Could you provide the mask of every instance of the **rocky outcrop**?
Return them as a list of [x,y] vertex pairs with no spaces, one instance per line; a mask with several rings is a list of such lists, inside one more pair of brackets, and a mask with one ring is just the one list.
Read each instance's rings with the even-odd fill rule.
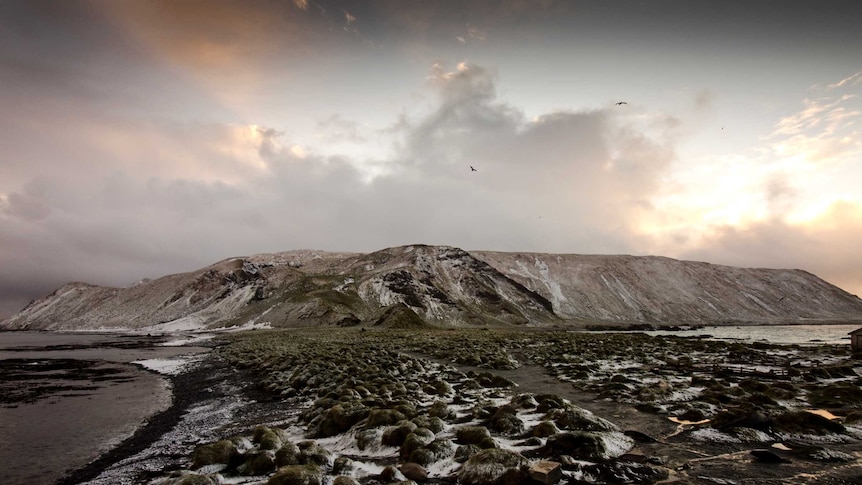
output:
[[173,330],[253,324],[279,327],[318,326],[394,326],[549,325],[572,321],[635,322],[663,324],[782,323],[841,321],[862,321],[862,300],[804,271],[739,268],[655,257],[559,255],[533,253],[468,252],[454,247],[414,245],[384,249],[370,254],[324,252],[305,250],[228,259],[194,272],[166,276],[125,288],[109,288],[73,282],[34,302],[0,325],[10,329],[138,329]]

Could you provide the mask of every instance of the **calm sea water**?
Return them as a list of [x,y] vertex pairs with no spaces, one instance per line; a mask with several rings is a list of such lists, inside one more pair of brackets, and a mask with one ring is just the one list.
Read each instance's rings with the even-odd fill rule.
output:
[[778,344],[849,344],[849,333],[861,327],[857,324],[852,325],[781,325],[759,326],[711,326],[694,330],[672,331],[649,331],[644,333],[652,335],[672,335],[692,337],[708,335],[710,339],[725,340],[736,340],[749,343],[760,341]]
[[191,353],[204,349],[161,346],[162,340],[139,335],[26,332],[0,332],[0,460],[0,484],[54,484],[67,473],[85,465],[129,436],[151,415],[167,408],[172,400],[168,380],[130,363],[137,360],[164,358]]

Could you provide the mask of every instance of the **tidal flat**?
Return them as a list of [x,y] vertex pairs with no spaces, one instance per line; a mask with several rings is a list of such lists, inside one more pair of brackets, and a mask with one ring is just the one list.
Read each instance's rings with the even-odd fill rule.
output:
[[[214,484],[218,483],[279,484],[366,484],[408,482],[484,484],[513,483],[794,483],[852,482],[862,479],[862,388],[860,356],[851,353],[848,345],[781,345],[715,341],[697,337],[651,336],[641,333],[603,333],[488,329],[432,330],[354,329],[257,330],[218,337],[223,343],[209,357],[233,387],[219,392],[219,398],[190,407],[184,418],[192,430],[196,419],[207,416],[206,428],[155,443],[146,453],[109,468],[92,483]],[[170,442],[170,452],[159,449]]]

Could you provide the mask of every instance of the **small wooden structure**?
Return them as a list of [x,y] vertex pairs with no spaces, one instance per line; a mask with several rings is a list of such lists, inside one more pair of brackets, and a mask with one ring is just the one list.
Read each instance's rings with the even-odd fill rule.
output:
[[862,351],[862,328],[853,331],[849,333],[851,341],[851,350],[856,351]]

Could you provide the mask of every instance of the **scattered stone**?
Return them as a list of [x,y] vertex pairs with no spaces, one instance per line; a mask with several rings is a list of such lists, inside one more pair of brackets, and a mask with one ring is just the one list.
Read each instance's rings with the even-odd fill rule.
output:
[[529,469],[529,477],[533,480],[540,482],[546,485],[552,485],[558,482],[562,477],[562,467],[560,463],[551,461],[546,461],[542,460],[532,464]]

